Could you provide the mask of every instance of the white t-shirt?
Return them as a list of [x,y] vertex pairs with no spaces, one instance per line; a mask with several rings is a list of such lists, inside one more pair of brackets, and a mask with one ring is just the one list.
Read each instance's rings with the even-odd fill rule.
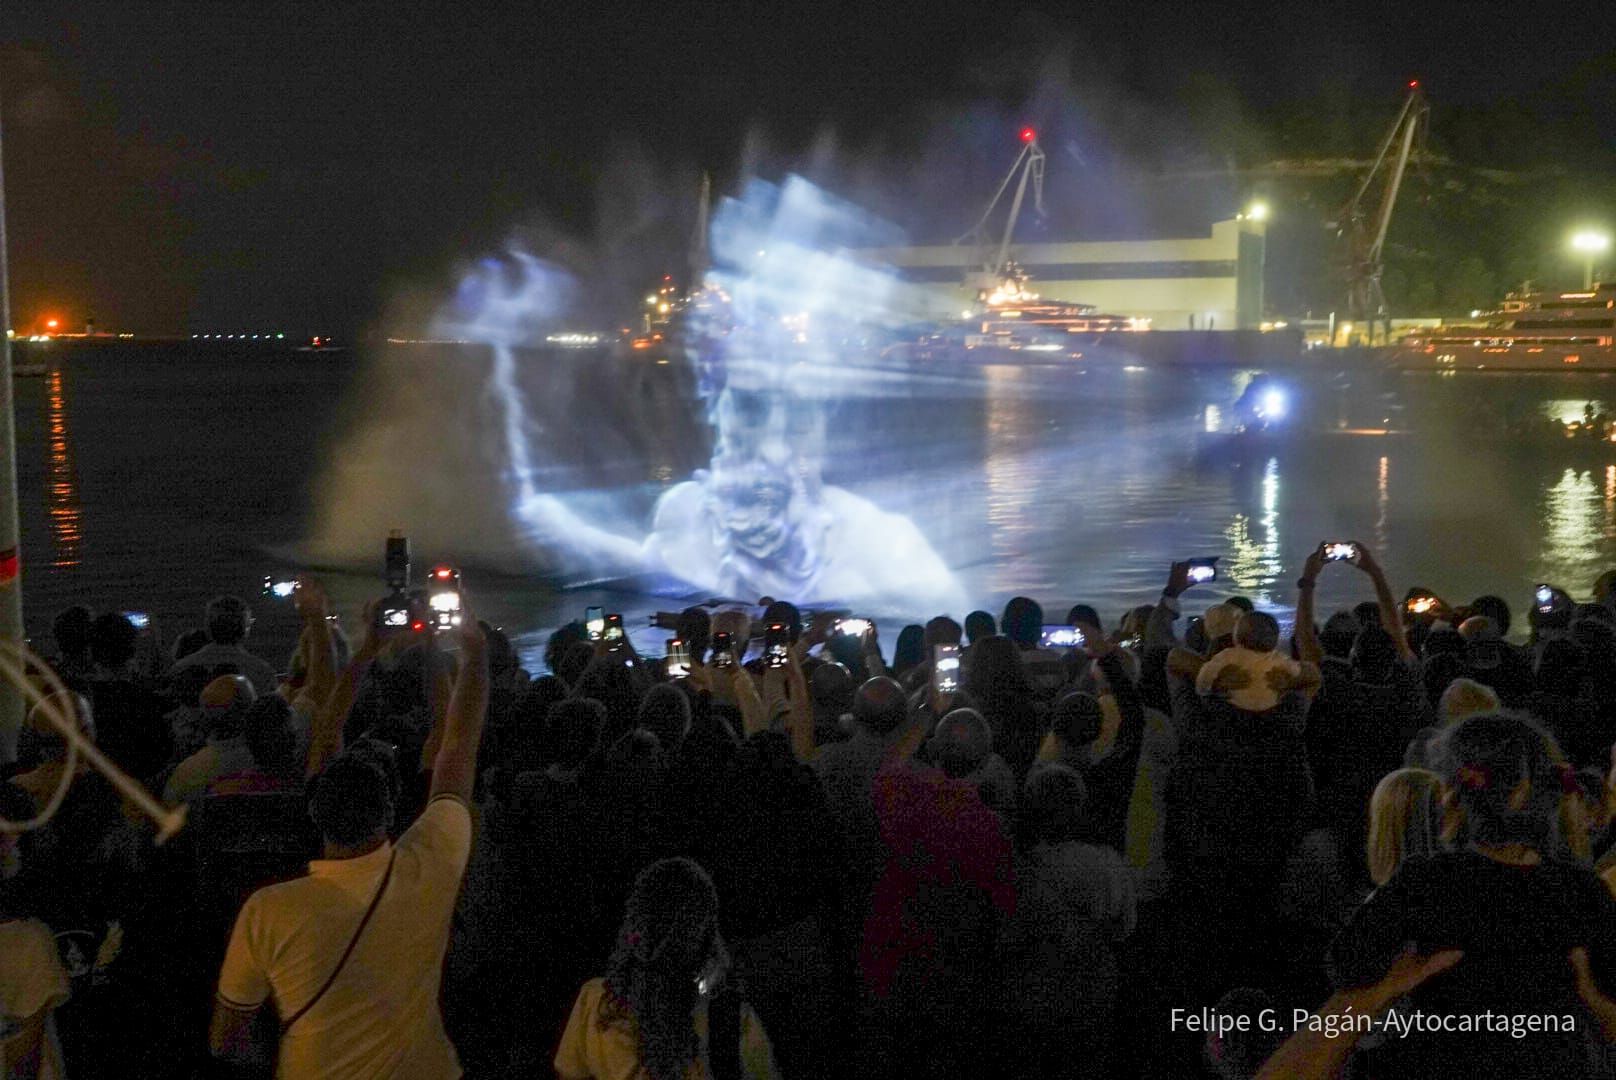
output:
[[1300,664],[1276,652],[1264,653],[1238,646],[1234,646],[1220,651],[1202,666],[1196,680],[1197,691],[1203,695],[1210,693],[1219,674],[1227,667],[1238,667],[1251,675],[1249,685],[1228,694],[1228,701],[1237,708],[1254,712],[1264,712],[1277,706],[1281,695],[1267,683],[1268,674],[1275,670],[1284,670],[1294,677],[1300,675]]
[[[6,1074],[9,1063],[7,1042],[24,1022],[42,1010],[53,1010],[68,1000],[69,986],[52,931],[35,918],[0,922],[0,1075]],[[53,1015],[47,1015],[42,1041],[39,1080],[58,1080],[65,1076]]]
[[392,857],[392,875],[383,897],[337,981],[280,1042],[280,1078],[452,1078],[461,1075],[457,1056],[443,1029],[437,997],[449,926],[471,847],[472,821],[465,803],[455,795],[439,795],[397,842],[355,859],[311,861],[309,876],[262,889],[250,896],[237,919],[220,976],[218,995],[224,1003],[240,1010],[254,1010],[273,994],[282,1018],[290,1017],[317,993],[337,963],[369,905]]

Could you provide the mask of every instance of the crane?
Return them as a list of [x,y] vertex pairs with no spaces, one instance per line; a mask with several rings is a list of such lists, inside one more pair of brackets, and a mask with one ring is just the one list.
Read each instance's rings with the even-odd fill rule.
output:
[[[1026,126],[1020,133],[1022,149],[973,228],[955,240],[955,246],[971,241],[978,249],[978,270],[967,274],[965,285],[977,287],[979,295],[986,295],[1013,283],[1013,290],[1020,293],[1020,271],[1009,258],[1012,240],[1030,182],[1033,189],[1035,213],[1043,214],[1043,184],[1046,155],[1038,143],[1036,129]],[[995,249],[988,229],[989,221],[1013,180],[1015,187],[1001,239]]]
[[[1374,161],[1339,217],[1338,234],[1346,243],[1347,303],[1348,318],[1356,324],[1368,324],[1368,340],[1373,345],[1377,324],[1382,328],[1383,337],[1389,337],[1389,313],[1381,282],[1383,270],[1382,251],[1399,190],[1416,141],[1428,127],[1429,108],[1417,79],[1408,83],[1408,92],[1397,118],[1382,141]],[[1372,193],[1378,179],[1381,183],[1378,192],[1378,204],[1371,207]]]

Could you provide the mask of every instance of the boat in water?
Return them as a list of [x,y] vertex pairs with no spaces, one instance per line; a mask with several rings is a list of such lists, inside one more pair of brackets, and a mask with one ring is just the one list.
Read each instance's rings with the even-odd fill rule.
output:
[[916,338],[892,344],[882,351],[883,360],[896,360],[923,366],[943,364],[1061,364],[1075,362],[1132,364],[1136,358],[1123,346],[1126,335],[1149,330],[1149,320],[1103,313],[1094,305],[1046,299],[1028,289],[1026,275],[1013,263],[1009,263],[989,288],[984,287],[974,308],[955,323],[932,324]]
[[1586,290],[1570,292],[1538,291],[1528,286],[1507,295],[1498,310],[1481,316],[1476,324],[1445,326],[1413,333],[1394,346],[1388,360],[1395,366],[1410,370],[1563,371],[1587,370],[1616,371],[1616,283],[1599,283]]

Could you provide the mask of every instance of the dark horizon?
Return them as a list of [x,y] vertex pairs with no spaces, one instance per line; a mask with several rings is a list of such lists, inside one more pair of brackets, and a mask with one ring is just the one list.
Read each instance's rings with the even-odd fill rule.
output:
[[[1616,137],[1616,54],[1603,44],[1616,20],[1606,9],[1532,22],[1450,3],[1325,13],[1264,2],[1212,19],[1163,4],[1091,3],[1079,19],[1026,6],[1003,17],[964,5],[886,6],[842,16],[806,6],[760,14],[673,5],[650,11],[578,5],[491,4],[470,12],[377,2],[315,7],[281,2],[239,7],[191,2],[111,8],[81,19],[59,9],[11,12],[2,45],[13,326],[26,334],[43,315],[147,333],[274,331],[351,335],[444,290],[457,264],[496,249],[517,230],[586,268],[639,259],[646,277],[676,266],[701,170],[710,170],[722,194],[745,172],[804,171],[928,238],[967,224],[1012,153],[1015,125],[1032,122],[1051,132],[1051,186],[1069,193],[1053,229],[1127,232],[1182,218],[1209,220],[1238,195],[1239,170],[1286,156],[1364,156],[1374,147],[1410,78],[1422,79],[1433,101],[1432,149],[1467,165],[1510,171],[1557,163],[1573,176],[1610,174]],[[1139,193],[1139,177],[1202,168],[1231,174],[1203,206]],[[1587,213],[1608,212],[1595,189]]]

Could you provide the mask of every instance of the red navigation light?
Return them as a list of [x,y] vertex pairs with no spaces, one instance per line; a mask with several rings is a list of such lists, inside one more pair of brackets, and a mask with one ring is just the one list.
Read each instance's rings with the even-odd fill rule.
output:
[[671,275],[665,274],[662,280],[666,282],[671,282]]
[[417,632],[422,632],[425,628],[425,623],[421,621],[416,621],[411,624],[412,631]]
[[1408,84],[1409,89],[1418,89],[1421,83],[1417,80],[1411,80]]
[[1031,143],[1035,141],[1037,136],[1036,130],[1030,126],[1023,128],[1020,132],[1020,140],[1024,143]]

